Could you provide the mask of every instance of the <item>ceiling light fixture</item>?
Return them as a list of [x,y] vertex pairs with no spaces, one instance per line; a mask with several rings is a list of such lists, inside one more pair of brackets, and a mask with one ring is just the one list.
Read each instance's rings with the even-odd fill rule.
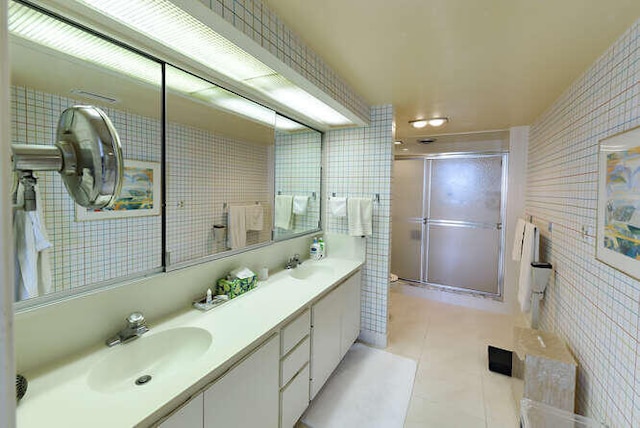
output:
[[427,121],[430,126],[434,127],[438,127],[443,125],[448,122],[449,119],[445,117],[440,117],[436,118],[432,118]]
[[397,140],[399,141],[395,141],[394,144],[397,145],[402,145],[403,143],[404,142]]
[[350,125],[354,123],[325,103],[296,85],[198,20],[167,0],[77,0],[122,23],[134,30],[205,66],[282,104],[317,122],[330,126]]
[[428,123],[428,121],[424,119],[417,119],[419,120],[415,120],[409,121],[409,124],[413,127],[417,129],[420,129],[425,127]]
[[413,128],[420,129],[425,127],[428,125],[434,127],[439,127],[443,125],[449,121],[449,119],[445,117],[436,117],[434,118],[426,119],[422,119],[412,120],[408,122]]

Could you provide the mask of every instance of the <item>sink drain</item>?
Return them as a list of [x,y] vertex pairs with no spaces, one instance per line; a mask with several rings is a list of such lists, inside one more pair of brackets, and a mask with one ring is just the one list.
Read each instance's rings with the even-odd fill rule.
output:
[[135,384],[138,385],[143,385],[149,382],[152,378],[152,376],[148,375],[144,375],[136,379]]

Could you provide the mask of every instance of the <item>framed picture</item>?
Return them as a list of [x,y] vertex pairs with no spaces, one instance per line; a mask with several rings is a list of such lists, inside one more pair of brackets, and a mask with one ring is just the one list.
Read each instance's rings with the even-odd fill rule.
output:
[[160,182],[161,178],[160,163],[129,160],[124,160],[123,185],[119,196],[111,207],[95,210],[86,208],[76,205],[76,221],[87,221],[131,217],[151,216],[160,214]]
[[640,127],[613,136],[599,141],[598,180],[597,229],[596,240],[596,258],[618,270],[640,280]]

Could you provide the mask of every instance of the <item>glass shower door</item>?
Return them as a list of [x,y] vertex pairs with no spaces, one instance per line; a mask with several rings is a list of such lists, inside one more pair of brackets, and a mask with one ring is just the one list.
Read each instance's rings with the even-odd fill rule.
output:
[[423,247],[423,228],[425,221],[425,199],[426,179],[425,170],[426,160],[423,158],[395,160],[394,167],[392,189],[393,200],[392,218],[393,230],[392,234],[391,271],[403,279],[414,281],[421,281],[423,277],[422,261]]
[[428,243],[424,256],[425,275],[422,280],[430,284],[494,295],[500,295],[503,232],[502,234],[502,220],[503,155],[472,156],[433,159],[431,166],[431,187],[427,226]]

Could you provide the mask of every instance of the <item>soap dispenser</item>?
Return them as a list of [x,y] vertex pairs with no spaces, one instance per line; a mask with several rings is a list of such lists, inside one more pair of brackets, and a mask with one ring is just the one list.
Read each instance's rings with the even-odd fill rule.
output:
[[319,247],[319,258],[322,259],[326,257],[325,246],[325,245],[324,241],[322,237],[319,237],[318,241]]
[[313,260],[318,260],[319,258],[319,252],[320,248],[317,237],[314,237],[313,242],[310,247],[310,259]]

